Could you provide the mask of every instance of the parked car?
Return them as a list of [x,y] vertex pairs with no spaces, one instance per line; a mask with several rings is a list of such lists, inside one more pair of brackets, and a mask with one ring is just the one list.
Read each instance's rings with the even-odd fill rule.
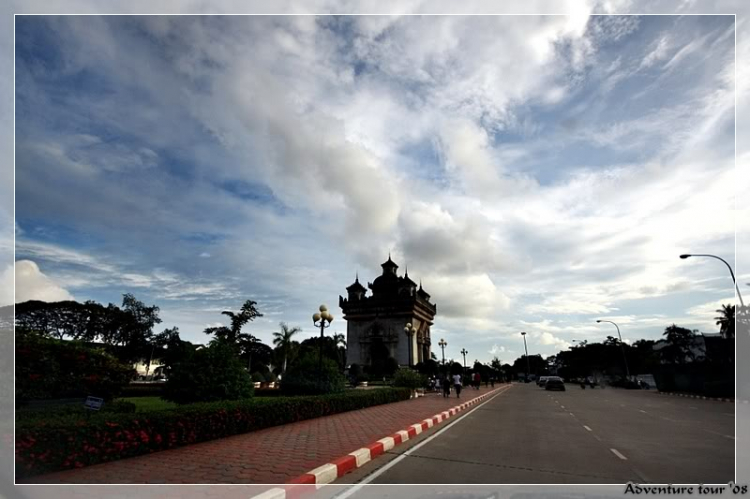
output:
[[545,386],[545,390],[554,390],[565,391],[566,389],[564,383],[562,379],[558,377],[551,377],[546,380]]
[[544,385],[548,378],[549,380],[549,376],[541,376],[537,381],[537,385],[541,387],[544,386]]

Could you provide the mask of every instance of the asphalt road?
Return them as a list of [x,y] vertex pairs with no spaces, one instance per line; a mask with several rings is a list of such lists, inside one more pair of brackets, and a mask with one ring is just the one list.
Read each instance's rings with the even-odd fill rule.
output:
[[546,391],[533,384],[518,384],[448,425],[439,425],[408,444],[395,449],[335,483],[414,484],[442,483],[465,484],[624,483],[631,481],[642,483],[702,483],[725,484],[735,477],[734,404],[666,396],[649,391],[633,391],[610,388],[581,390],[577,385],[568,385],[565,392]]

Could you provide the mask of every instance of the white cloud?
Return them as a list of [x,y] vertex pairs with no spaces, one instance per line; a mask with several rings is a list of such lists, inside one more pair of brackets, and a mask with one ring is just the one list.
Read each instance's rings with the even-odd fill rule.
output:
[[[50,302],[69,300],[74,300],[73,296],[41,271],[35,262],[28,260],[20,260],[15,263],[15,298],[16,304],[30,300],[36,300]],[[3,281],[7,281],[7,268],[3,276]]]

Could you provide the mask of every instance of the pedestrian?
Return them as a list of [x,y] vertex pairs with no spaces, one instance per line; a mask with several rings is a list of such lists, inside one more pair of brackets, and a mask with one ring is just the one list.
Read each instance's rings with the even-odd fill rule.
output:
[[475,372],[473,382],[474,388],[478,391],[481,385],[481,376],[479,372]]
[[495,382],[495,380],[494,376],[490,378],[490,383],[492,388],[494,388]]
[[457,396],[457,398],[460,398],[460,394],[462,386],[461,378],[461,374],[457,374],[453,376],[453,381]]
[[446,377],[442,380],[443,396],[447,399],[450,395],[450,391],[451,383],[449,378],[446,374]]

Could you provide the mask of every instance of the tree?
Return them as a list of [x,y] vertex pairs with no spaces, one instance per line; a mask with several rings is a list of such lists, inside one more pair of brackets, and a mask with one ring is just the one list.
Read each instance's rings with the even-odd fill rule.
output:
[[175,366],[164,388],[163,398],[181,404],[227,400],[235,400],[252,397],[254,392],[250,374],[246,372],[237,356],[235,347],[221,340],[212,340],[207,347],[196,350],[186,359]]
[[715,311],[721,314],[719,317],[715,317],[716,323],[720,328],[720,332],[723,338],[731,339],[735,337],[735,305],[722,305],[722,308]]
[[240,311],[236,313],[229,311],[223,311],[222,314],[230,317],[230,327],[223,326],[206,328],[204,332],[209,335],[213,335],[217,339],[225,341],[231,345],[236,345],[243,340],[249,340],[252,335],[241,332],[244,325],[258,317],[263,317],[263,314],[259,313],[256,307],[257,302],[248,299],[243,305]]
[[289,328],[286,323],[280,321],[280,331],[273,333],[274,339],[273,344],[280,348],[283,354],[283,363],[281,371],[283,374],[286,370],[287,362],[292,344],[292,337],[301,331],[301,328],[297,327]]
[[154,339],[154,344],[158,349],[155,355],[161,362],[166,372],[170,373],[175,366],[187,358],[195,351],[195,347],[192,343],[182,340],[179,335],[179,331],[177,327],[164,330],[156,335]]
[[691,330],[677,326],[674,324],[665,329],[663,334],[666,338],[666,346],[661,349],[662,358],[671,363],[684,364],[688,359],[694,362],[697,358],[694,348],[696,334]]

